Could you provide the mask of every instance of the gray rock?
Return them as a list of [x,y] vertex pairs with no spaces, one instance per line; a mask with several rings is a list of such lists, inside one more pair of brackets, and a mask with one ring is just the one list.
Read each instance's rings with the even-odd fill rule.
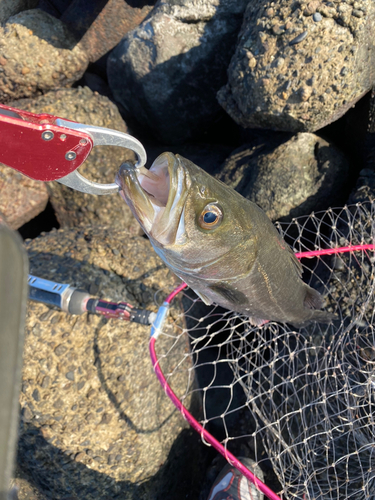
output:
[[[40,316],[49,309],[46,305],[30,301],[27,315],[23,378],[25,389],[20,398],[22,415],[19,448],[19,461],[24,477],[31,478],[36,486],[49,497],[60,500],[68,497],[102,500],[112,498],[146,500],[186,498],[192,489],[192,483],[202,478],[200,447],[198,435],[194,441],[187,424],[165,394],[153,371],[148,348],[150,327],[91,315],[73,316],[54,310],[61,320],[55,324],[41,321]],[[30,272],[38,276],[71,284],[87,290],[92,282],[100,283],[100,297],[115,301],[132,300],[132,305],[156,310],[155,295],[162,298],[174,287],[174,279],[155,254],[147,240],[114,228],[106,229],[96,227],[77,230],[69,229],[54,231],[29,242]],[[174,379],[174,390],[183,395],[186,389],[185,369],[192,368],[187,353],[187,337],[181,335],[170,356],[162,360],[164,372],[182,363],[184,369]],[[159,338],[161,352],[169,352],[168,342],[175,343],[176,333],[169,318],[166,326],[171,328],[171,339]],[[33,336],[32,331],[38,324],[41,330],[40,337]],[[60,357],[56,353],[58,346],[65,346],[66,350]],[[51,380],[46,388],[43,383],[47,375]],[[121,253],[121,258],[113,254],[114,247]],[[148,291],[148,302],[144,302],[144,291]],[[74,380],[66,376],[74,370]],[[177,313],[177,303],[172,310],[172,315]],[[32,397],[37,387],[39,398]],[[184,401],[189,408],[191,399]],[[119,356],[122,364],[115,363]]]
[[[114,129],[127,133],[128,129],[117,108],[108,98],[101,96],[87,88],[78,88],[53,91],[37,98],[20,100],[11,102],[11,106],[36,113],[47,113],[83,123]],[[97,196],[81,193],[56,182],[47,183],[53,207],[61,227],[74,227],[81,224],[116,224],[117,227],[126,228],[137,234],[139,230],[139,226],[128,207],[118,195]],[[86,177],[97,182],[106,183],[112,183],[122,162],[136,160],[133,152],[120,147],[98,146],[93,149],[85,163],[79,168],[79,172]]]
[[6,21],[12,16],[24,10],[28,10],[33,8],[37,5],[39,0],[2,0],[0,3],[0,23],[4,23]]
[[[256,0],[248,3],[238,45],[228,70],[228,84],[218,92],[219,102],[233,119],[243,127],[266,128],[295,132],[302,131],[315,131],[338,119],[375,84],[375,40],[373,35],[375,28],[375,3],[371,0],[360,0],[354,4],[364,13],[362,17],[357,16],[351,2],[335,2],[327,3],[304,0],[298,3],[291,1],[278,0],[273,3]],[[315,22],[312,15],[315,11],[322,16],[322,21]]]
[[[167,150],[175,154],[179,154],[193,162],[211,174],[221,165],[233,150],[233,147],[223,144],[195,143],[187,143],[179,145],[169,145]],[[166,151],[166,148],[162,146],[151,146],[147,148],[148,159],[149,165],[161,154]]]
[[9,225],[13,229],[17,229],[35,217],[45,209],[48,201],[48,194],[46,186],[43,182],[33,180],[10,168],[0,163],[0,211]]
[[323,139],[311,133],[300,133],[285,142],[281,143],[280,139],[273,140],[267,135],[255,145],[242,147],[233,152],[231,156],[227,159],[217,176],[220,180],[233,187],[244,196],[260,206],[272,220],[289,220],[294,217],[309,214],[313,211],[322,210],[345,202],[343,188],[347,179],[349,165],[344,155],[334,146]]
[[242,21],[242,16],[248,0],[201,0],[193,2],[189,0],[165,0],[159,2],[146,20],[137,28],[128,34],[112,52],[108,61],[108,78],[111,89],[115,97],[135,119],[147,127],[159,138],[166,143],[174,143],[181,142],[209,127],[213,119],[221,113],[216,98],[216,93],[226,80],[226,70],[234,50],[234,43]]
[[55,88],[70,86],[81,77],[88,65],[88,59],[86,53],[77,45],[76,41],[61,21],[38,9],[34,9],[22,12],[8,19],[5,25],[0,27],[1,50],[0,61],[0,102],[4,103],[14,99],[34,96]]

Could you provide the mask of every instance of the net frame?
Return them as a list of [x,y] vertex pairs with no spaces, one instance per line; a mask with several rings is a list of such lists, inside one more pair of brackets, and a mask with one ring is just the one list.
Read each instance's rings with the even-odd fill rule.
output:
[[[321,288],[328,288],[324,278],[319,277],[325,274],[316,270],[327,265],[321,257],[326,256],[337,256],[348,255],[350,263],[346,264],[348,269],[352,265],[363,268],[364,260],[374,261],[367,253],[375,250],[374,225],[374,207],[372,203],[363,211],[364,204],[359,203],[353,207],[345,207],[336,210],[332,209],[320,214],[312,214],[307,218],[294,219],[288,227],[295,225],[300,227],[299,236],[293,239],[293,248],[297,258],[310,260],[309,270],[310,274],[309,282],[311,285],[312,277],[319,278]],[[185,418],[200,435],[203,441],[213,446],[233,465],[262,491],[271,500],[281,499],[278,495],[265,485],[230,452],[227,447],[214,438],[191,414],[173,391],[167,379],[163,374],[158,357],[155,351],[155,344],[157,339],[162,332],[167,311],[173,300],[187,285],[182,284],[171,293],[163,304],[164,309],[162,322],[156,321],[152,329],[150,344],[150,353],[154,370],[166,393]],[[321,496],[316,497],[314,492],[309,491],[309,486],[306,482],[306,491],[282,491],[287,495],[294,498],[337,498],[328,491],[321,490]],[[241,347],[236,347],[232,354],[234,362],[233,371],[240,383],[246,387],[246,376],[239,367],[236,374],[236,363],[241,357]],[[366,313],[370,302],[373,298],[373,287],[371,291],[356,313],[359,324]],[[369,225],[363,234],[359,234],[355,222],[362,219],[363,215],[368,219]],[[277,334],[281,339],[279,326],[272,322],[264,327],[250,327],[251,331],[257,331],[277,329]],[[344,327],[341,332],[341,339],[345,331],[349,332],[352,324],[347,325],[339,307],[334,312],[339,313],[341,323]],[[375,371],[374,376],[368,380],[368,391],[375,390]],[[285,238],[289,235],[282,224],[276,224],[279,230]],[[285,336],[295,335],[296,333],[283,325]],[[270,435],[275,424],[270,421],[265,424]],[[321,470],[322,475],[326,473],[327,465],[322,463]],[[328,348],[337,349],[334,338]],[[293,464],[289,464],[290,473],[293,477]],[[275,437],[280,439],[281,431],[275,432]],[[350,494],[344,498],[357,498],[357,496]],[[315,242],[313,251],[310,247],[313,239]],[[298,461],[302,458],[296,454],[294,460]],[[312,237],[315,233],[320,235],[319,239]],[[301,453],[301,442],[296,448]],[[253,402],[253,411],[257,413],[256,406]],[[337,414],[344,415],[346,408]],[[345,404],[350,406],[351,402],[346,400]],[[285,448],[291,448],[290,444],[285,444]],[[350,466],[350,461],[346,461],[346,467]],[[329,229],[328,234],[322,228]],[[261,420],[266,420],[263,413]],[[312,223],[313,229],[307,226]],[[322,244],[327,248],[319,248]],[[315,400],[311,405],[319,403]],[[318,258],[315,262],[310,259]],[[285,427],[292,427],[290,423]],[[361,475],[365,476],[364,469]],[[205,416],[204,422],[208,421]],[[368,482],[372,481],[371,477]]]

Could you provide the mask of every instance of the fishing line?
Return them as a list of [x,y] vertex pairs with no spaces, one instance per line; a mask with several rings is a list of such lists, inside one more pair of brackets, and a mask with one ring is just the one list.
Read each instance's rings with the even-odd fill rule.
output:
[[[359,204],[295,219],[289,224],[277,224],[282,236],[293,240],[293,249],[307,271],[309,284],[326,296],[327,310],[338,315],[339,320],[330,325],[313,324],[295,331],[288,325],[271,322],[255,328],[243,316],[214,309],[200,317],[195,317],[194,307],[202,307],[201,301],[184,295],[185,283],[181,284],[168,296],[160,310],[151,332],[150,353],[155,372],[167,395],[192,427],[200,434],[203,441],[218,451],[271,500],[283,498],[330,499],[354,498],[363,499],[375,494],[375,457],[373,453],[375,429],[375,332],[373,328],[374,260],[375,240],[373,204]],[[227,449],[237,441],[251,442],[256,461],[265,466],[269,460],[282,488],[277,494],[257,478]],[[230,365],[233,375],[232,384],[216,383],[214,375],[206,387],[198,387],[193,383],[196,370],[211,368],[216,377],[221,362]],[[208,394],[215,389],[223,394],[230,389],[230,396],[224,412],[213,415]],[[177,344],[189,337],[190,349],[184,359],[170,367],[168,362]],[[192,394],[201,396],[203,415],[199,422],[186,408]],[[236,436],[230,425],[230,416],[244,414],[252,423]],[[172,320],[166,318],[176,296],[183,296],[184,313],[174,312]],[[226,436],[222,441],[215,438],[207,426],[222,421]],[[209,362],[207,356],[215,338],[219,338],[217,359]],[[242,387],[245,402],[237,404],[233,395],[235,387]],[[186,377],[186,387],[174,383],[183,373]],[[156,341],[163,338],[161,349]]]

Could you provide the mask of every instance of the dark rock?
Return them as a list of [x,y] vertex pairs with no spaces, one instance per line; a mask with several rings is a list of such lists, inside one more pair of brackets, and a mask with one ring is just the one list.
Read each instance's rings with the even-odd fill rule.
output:
[[0,23],[4,23],[12,16],[22,11],[31,9],[37,6],[39,0],[2,0],[0,3]]
[[[45,311],[43,314],[42,313],[39,319],[44,322],[50,320],[54,313],[55,312],[51,309],[47,310],[49,311]],[[35,325],[38,326],[40,325]]]
[[226,80],[226,70],[234,50],[234,45],[242,20],[242,16],[248,0],[239,0],[235,2],[231,0],[207,0],[203,2],[191,2],[191,0],[168,1],[159,2],[148,18],[137,28],[127,34],[110,55],[108,59],[108,76],[110,87],[116,100],[144,127],[148,127],[156,137],[169,144],[183,142],[190,137],[208,129],[212,121],[220,115],[220,107],[216,100],[216,93]]
[[97,2],[88,2],[85,0],[74,0],[63,13],[60,19],[64,22],[79,41],[79,44],[88,55],[90,62],[94,62],[116,46],[127,32],[133,29],[140,24],[153,7],[149,5],[143,5],[139,8],[135,7],[123,0],[112,0]]
[[70,371],[66,373],[66,378],[69,380],[74,381],[75,378],[74,371]]
[[47,374],[46,376],[44,376],[41,383],[41,387],[44,389],[48,388],[50,384],[50,378]]
[[37,388],[35,389],[34,390],[32,394],[32,398],[37,402],[41,401],[40,400],[40,394]]
[[360,203],[368,201],[374,202],[375,198],[375,171],[368,168],[361,171],[355,187],[350,195],[348,202],[350,204]]
[[[361,17],[355,17],[352,5],[345,2],[337,2],[328,7],[323,3],[315,4],[309,12],[304,9],[305,1],[298,4],[293,1],[278,0],[272,3],[274,12],[271,21],[266,14],[269,1],[256,0],[248,3],[238,45],[228,70],[228,84],[218,92],[219,102],[233,119],[243,127],[266,128],[295,132],[302,131],[315,131],[336,120],[355,104],[374,85],[375,47],[372,34],[375,29],[375,3],[371,0],[362,0],[358,3],[366,14]],[[314,9],[324,17],[317,23],[310,14]],[[275,33],[275,25],[280,27]]]
[[233,187],[244,196],[260,206],[272,220],[290,220],[291,218],[345,203],[345,184],[347,180],[349,165],[344,155],[334,146],[318,136],[308,133],[300,133],[285,142],[281,142],[280,138],[272,140],[269,133],[255,144],[237,149],[226,161],[217,176],[220,180]]
[[61,21],[38,9],[22,12],[8,19],[4,27],[0,27],[0,36],[2,43],[0,66],[0,102],[7,102],[13,99],[35,96],[52,89],[71,86],[75,81],[80,79],[88,65],[88,59],[86,54],[77,44],[75,39]]
[[[213,173],[225,160],[237,145],[232,146],[224,144],[194,143],[186,143],[179,145],[168,145],[167,150],[175,154],[179,154],[198,165],[209,173]],[[152,146],[147,148],[148,160],[150,164],[161,154],[166,151],[166,147],[161,146]]]
[[[126,124],[122,119],[116,106],[106,97],[97,95],[87,88],[78,88],[54,91],[35,99],[28,99],[11,102],[12,106],[36,113],[47,113],[83,123],[114,129],[126,133],[128,132]],[[115,194],[107,196],[97,196],[81,193],[56,182],[51,182],[47,184],[51,198],[51,202],[56,213],[57,219],[62,227],[75,227],[80,224],[106,223],[111,224],[116,221],[116,227],[127,228],[137,234],[139,230],[139,226],[127,206],[119,196]],[[120,147],[98,146],[93,149],[85,163],[79,168],[79,172],[86,177],[94,181],[104,183],[112,183],[122,162],[135,160],[135,154],[131,151]]]
[[43,182],[33,180],[14,170],[0,163],[0,189],[1,193],[0,202],[0,212],[4,217],[8,225],[13,229],[17,229],[35,217],[45,209],[48,201],[48,194],[46,186]]
[[29,421],[33,418],[33,414],[29,407],[25,406],[22,412],[22,418],[25,422]]

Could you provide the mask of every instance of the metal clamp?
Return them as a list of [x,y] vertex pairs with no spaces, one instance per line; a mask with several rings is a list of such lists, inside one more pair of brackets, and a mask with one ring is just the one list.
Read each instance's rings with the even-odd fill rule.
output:
[[[118,146],[133,150],[137,156],[138,160],[134,167],[136,169],[145,165],[147,158],[146,152],[141,142],[129,135],[115,130],[108,129],[101,127],[82,124],[58,118],[55,123],[59,126],[64,127],[86,133],[92,138],[93,146],[101,145]],[[86,193],[100,195],[112,194],[119,191],[119,187],[116,183],[106,184],[98,183],[85,178],[76,170],[63,177],[57,181],[73,189]]]
[[118,131],[96,126],[86,125],[44,113],[37,114],[0,104],[0,162],[12,168],[33,179],[46,182],[51,181],[57,181],[81,192],[101,195],[119,192],[117,184],[102,184],[91,181],[79,174],[77,170],[87,158],[91,151],[93,146],[100,145],[119,146],[135,151],[138,160],[134,168],[139,168],[146,163],[146,153],[141,143],[130,135]]

